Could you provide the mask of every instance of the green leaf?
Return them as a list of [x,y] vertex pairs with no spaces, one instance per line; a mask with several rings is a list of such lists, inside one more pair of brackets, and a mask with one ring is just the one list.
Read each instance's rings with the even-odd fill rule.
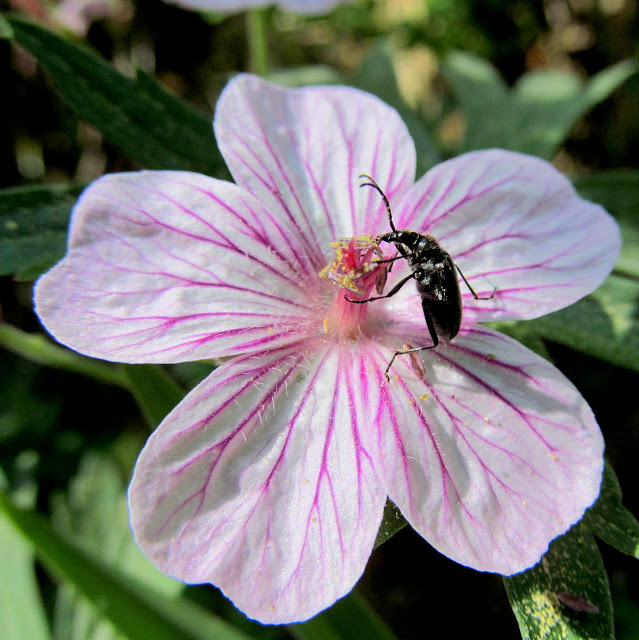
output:
[[102,559],[74,545],[53,531],[48,522],[37,513],[15,507],[4,493],[0,493],[0,514],[5,516],[34,548],[36,553],[45,565],[59,576],[73,584],[82,594],[130,640],[211,640],[247,640],[247,636],[221,620],[217,619],[195,604],[181,598],[171,598],[110,566]]
[[70,483],[67,492],[55,494],[52,505],[52,520],[55,530],[89,551],[99,555],[104,560],[147,585],[171,596],[179,595],[184,587],[182,583],[163,574],[147,559],[135,542],[130,528],[125,486],[122,472],[112,459],[103,454],[89,452],[81,459],[78,471]]
[[[0,517],[0,592],[0,621],[2,621],[2,637],[6,640],[48,640],[50,636],[49,628],[41,600],[35,574],[33,550],[6,519]],[[24,490],[24,486],[13,493],[15,499],[22,504],[33,504],[35,500],[35,487]],[[0,470],[0,484],[5,485],[4,476]]]
[[162,420],[184,397],[185,391],[166,369],[159,365],[131,365],[119,364],[115,365],[81,355],[69,349],[52,343],[40,334],[24,332],[6,323],[0,323],[0,346],[40,364],[78,373],[100,381],[127,389],[133,396],[150,427],[155,428]]
[[613,599],[615,614],[615,624],[617,632],[617,640],[637,640],[637,631],[639,628],[639,603],[625,592],[617,592],[613,594]]
[[614,640],[612,605],[606,573],[595,540],[585,525],[577,524],[569,532],[553,541],[538,565],[527,571],[504,579],[506,590],[524,640]]
[[161,365],[119,365],[126,382],[127,386],[151,428],[154,429],[183,398],[186,393],[170,374]]
[[456,94],[466,119],[466,132],[463,144],[463,151],[496,147],[522,152],[550,159],[567,137],[579,118],[607,97],[637,71],[637,63],[633,60],[623,61],[599,73],[584,84],[575,75],[562,71],[537,71],[524,75],[512,90],[508,89],[496,70],[486,61],[466,53],[456,52],[446,57],[442,70]]
[[378,531],[374,547],[376,548],[385,542],[407,525],[406,521],[399,509],[390,499],[387,499],[384,509],[384,515]]
[[13,37],[13,32],[10,25],[4,17],[4,16],[0,15],[0,39],[7,39]]
[[639,523],[635,518],[622,504],[622,492],[616,474],[610,465],[606,463],[604,470],[601,492],[597,501],[585,514],[584,521],[593,533],[609,545],[622,552],[639,559]]
[[[639,372],[639,282],[612,274],[597,290],[585,298],[566,308],[537,319],[526,321],[526,330],[553,342],[567,346],[615,365],[621,366]],[[511,323],[493,323],[496,328],[511,335]]]
[[145,167],[155,169],[189,170],[211,175],[226,176],[227,171],[214,140],[211,121],[170,94],[147,75],[140,73],[136,81],[125,77],[87,49],[71,43],[36,25],[9,17],[15,41],[29,51],[49,74],[64,101],[76,111],[79,117],[96,127],[112,142]]
[[411,109],[407,106],[400,94],[391,60],[390,45],[383,43],[372,49],[371,53],[365,60],[352,81],[353,86],[372,93],[391,106],[395,108],[405,123],[415,143],[417,154],[417,177],[421,176],[429,168],[441,161],[441,156],[424,121]]
[[0,575],[4,576],[0,582],[0,620],[2,620],[3,636],[6,640],[47,640],[50,636],[47,623],[41,602],[35,575],[32,549],[16,531],[14,527],[5,518],[0,518]]
[[77,373],[97,380],[101,382],[129,389],[129,381],[114,365],[95,359],[83,356],[67,348],[54,344],[44,336],[38,333],[31,333],[25,332],[5,322],[0,324],[0,346],[29,360],[39,364]]
[[351,592],[332,606],[307,622],[288,626],[290,633],[298,640],[394,640],[395,636],[385,623],[363,598],[355,592]]
[[[127,574],[169,596],[176,596],[183,590],[183,584],[160,573],[142,553],[135,542],[129,526],[125,490],[121,474],[115,464],[105,456],[89,452],[81,461],[78,473],[70,484],[67,494],[56,494],[53,501],[53,522],[56,530],[89,551],[99,555],[105,561]],[[60,586],[56,598],[54,616],[54,635],[61,640],[104,640],[122,637],[114,627],[67,582]]]
[[287,87],[302,87],[312,85],[345,84],[343,76],[335,69],[325,65],[318,65],[305,65],[274,70],[270,72],[266,75],[266,79],[276,84]]
[[615,267],[616,271],[639,278],[639,171],[616,171],[576,176],[572,178],[574,186],[582,197],[600,204],[615,217],[620,226],[623,240],[621,254]]
[[83,187],[72,185],[56,185],[52,186],[15,188],[0,190],[0,275],[16,275],[23,279],[33,279],[48,269],[64,255],[66,248],[70,212]]

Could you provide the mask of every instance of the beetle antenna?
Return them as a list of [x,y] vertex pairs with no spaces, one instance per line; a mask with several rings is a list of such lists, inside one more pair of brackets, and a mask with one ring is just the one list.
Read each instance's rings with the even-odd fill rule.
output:
[[367,182],[360,184],[360,187],[369,186],[374,188],[380,195],[385,205],[389,221],[390,226],[393,232],[397,231],[392,220],[392,215],[389,201],[379,185],[375,181],[372,177],[366,174],[361,174],[357,177],[367,179]]

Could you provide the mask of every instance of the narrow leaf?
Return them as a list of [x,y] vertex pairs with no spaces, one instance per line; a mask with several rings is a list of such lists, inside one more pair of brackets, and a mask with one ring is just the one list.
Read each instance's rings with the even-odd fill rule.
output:
[[15,507],[4,493],[0,493],[0,510],[3,514],[35,549],[36,553],[48,568],[70,582],[86,597],[124,634],[131,640],[209,640],[213,638],[221,640],[247,640],[247,636],[224,622],[214,617],[198,606],[186,600],[170,598],[123,574],[91,554],[71,544],[54,532],[47,521],[37,513]]
[[406,124],[415,143],[417,154],[417,176],[421,176],[429,168],[441,160],[440,154],[424,121],[411,109],[406,105],[399,91],[392,63],[389,45],[383,43],[373,49],[370,55],[366,58],[352,82],[354,86],[374,94],[388,104],[396,109]]
[[27,333],[6,323],[0,323],[0,346],[40,364],[78,373],[105,383],[125,388],[131,393],[151,428],[155,428],[161,421],[184,397],[185,391],[165,368],[159,365],[114,365],[80,355],[71,350],[57,345],[38,333]]
[[457,51],[450,54],[442,61],[442,73],[451,85],[463,112],[466,123],[463,150],[467,150],[496,147],[509,148],[498,143],[503,137],[502,129],[508,116],[506,106],[509,99],[508,89],[498,72],[488,61],[473,55]]
[[3,578],[0,582],[0,620],[2,620],[3,636],[6,640],[45,640],[50,637],[46,617],[43,609],[35,576],[33,553],[31,548],[5,519],[0,519],[0,574]]
[[[56,531],[65,535],[118,569],[169,596],[178,596],[184,585],[160,573],[142,553],[135,543],[129,526],[125,489],[120,471],[108,457],[91,452],[83,456],[78,473],[71,482],[65,495],[55,494],[53,504],[53,523]],[[54,635],[60,640],[113,640],[123,638],[116,628],[106,619],[69,583],[62,583],[56,594],[54,614]]]
[[[50,634],[37,583],[35,573],[33,550],[18,533],[8,520],[0,517],[0,587],[0,621],[2,621],[2,637],[8,640],[49,640]],[[20,502],[35,502],[35,491],[22,492],[18,491]],[[0,471],[0,480],[4,484],[3,478]]]
[[595,504],[585,514],[584,521],[593,533],[605,542],[620,551],[639,559],[639,523],[633,515],[623,506],[621,489],[615,473],[611,466],[606,462],[600,496]]
[[623,240],[621,254],[615,267],[616,271],[639,278],[639,171],[614,171],[576,176],[572,178],[574,185],[581,196],[600,204],[615,217],[620,226]]
[[466,118],[466,132],[463,147],[463,151],[495,147],[518,151],[550,159],[567,137],[579,118],[607,97],[637,71],[637,63],[632,60],[624,61],[599,73],[584,84],[575,75],[562,71],[537,71],[524,75],[513,89],[509,91],[495,69],[489,63],[469,54],[456,52],[446,58],[442,70],[456,94]]
[[363,598],[355,592],[351,592],[332,606],[307,622],[288,626],[289,630],[297,640],[359,640],[364,638],[368,640],[393,640],[395,636],[385,623]]
[[149,425],[153,430],[184,397],[185,392],[170,374],[161,365],[121,365],[121,371],[126,381],[127,387],[134,397]]
[[584,525],[578,523],[568,533],[553,541],[538,565],[527,571],[504,579],[506,590],[524,640],[613,640],[614,634],[611,598],[607,578],[602,560],[592,535]]
[[55,264],[64,254],[66,246],[69,218],[72,207],[83,187],[75,185],[54,185],[56,186],[26,187],[0,190],[0,275],[16,275],[23,279],[33,279]]
[[73,108],[80,117],[95,127],[117,146],[147,168],[189,170],[211,175],[226,174],[226,169],[215,143],[210,120],[198,113],[164,90],[147,76],[140,75],[137,81],[127,78],[85,48],[73,44],[38,26],[13,18],[9,18],[15,41],[29,51],[50,75],[63,100]]
[[594,76],[585,83],[575,76],[563,71],[538,71],[527,74],[521,78],[511,93],[510,112],[510,134],[517,138],[516,150],[550,159],[569,135],[578,120],[598,104],[606,99],[630,77],[637,72],[637,63],[633,60],[626,60],[607,69]]
[[64,347],[54,344],[44,336],[38,333],[25,332],[5,322],[0,324],[0,346],[33,362],[46,366],[81,374],[107,384],[128,388],[128,379],[115,367],[108,363],[81,355]]

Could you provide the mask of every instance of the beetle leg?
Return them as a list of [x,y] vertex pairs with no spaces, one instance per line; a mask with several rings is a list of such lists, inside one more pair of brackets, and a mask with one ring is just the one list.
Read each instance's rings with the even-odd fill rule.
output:
[[422,305],[425,319],[433,344],[426,346],[397,351],[393,355],[385,371],[385,377],[390,383],[390,378],[388,373],[396,357],[400,355],[404,355],[412,353],[415,353],[437,347],[439,343],[439,338],[436,331],[428,305],[426,300],[422,299]]
[[354,300],[347,298],[349,297],[344,296],[346,300],[352,303],[357,304],[361,304],[376,300],[383,299],[390,297],[394,295],[410,280],[414,278],[414,274],[412,273],[403,279],[393,287],[389,293],[385,295],[376,297],[372,297],[364,300]]
[[455,266],[460,275],[473,296],[475,300],[488,300],[493,298],[498,287],[495,287],[492,293],[488,296],[482,297],[477,295],[477,294],[474,290],[470,284],[457,264]]
[[[395,257],[387,259],[377,260],[373,260],[374,264],[380,264],[391,263],[401,259],[403,259],[408,256],[400,255],[396,255]],[[409,256],[414,254],[408,254]]]

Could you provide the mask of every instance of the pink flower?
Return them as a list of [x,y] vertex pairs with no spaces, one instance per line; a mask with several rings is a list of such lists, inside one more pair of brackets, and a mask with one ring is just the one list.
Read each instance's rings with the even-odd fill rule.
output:
[[[567,179],[540,159],[499,150],[474,152],[438,165],[414,184],[415,145],[396,112],[372,96],[348,87],[280,88],[246,74],[230,83],[219,100],[214,125],[217,141],[237,184],[185,172],[144,172],[104,176],[85,191],[73,213],[67,257],[37,283],[36,306],[44,325],[60,342],[90,356],[132,363],[168,363],[211,358],[227,360],[185,398],[150,437],[139,458],[129,492],[131,524],[141,548],[165,572],[188,583],[215,583],[247,616],[272,624],[310,618],[348,592],[362,575],[389,495],[416,531],[444,555],[471,568],[510,575],[536,564],[551,540],[579,520],[598,495],[602,471],[603,438],[590,409],[575,387],[553,366],[517,342],[477,322],[537,317],[571,304],[598,286],[612,267],[621,245],[617,226],[603,209],[578,197]],[[325,269],[336,257],[331,241],[390,231],[384,205],[374,188],[359,189],[361,172],[372,175],[389,197],[396,226],[434,235],[480,295],[496,294],[489,300],[475,300],[462,282],[463,318],[460,332],[448,345],[395,359],[387,380],[383,374],[395,350],[431,344],[418,294],[410,281],[393,298],[355,305],[344,298],[375,294],[388,265],[375,264],[377,248],[367,239],[337,243],[342,258]],[[410,272],[404,259],[394,262],[385,291]],[[394,255],[393,245],[381,244],[387,258]]]
[[200,11],[215,11],[225,13],[236,13],[248,9],[273,5],[277,5],[285,10],[300,14],[313,15],[327,13],[340,4],[344,4],[353,0],[164,0],[168,3],[179,5],[185,8]]

